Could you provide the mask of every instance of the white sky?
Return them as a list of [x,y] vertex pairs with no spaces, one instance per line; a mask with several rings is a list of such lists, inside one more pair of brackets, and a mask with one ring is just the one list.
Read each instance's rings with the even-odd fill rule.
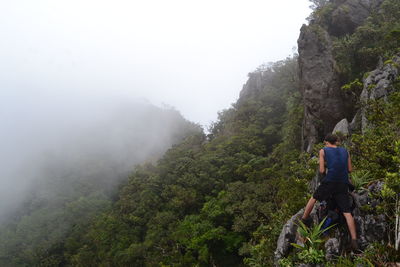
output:
[[31,96],[46,98],[50,101],[55,97],[69,99],[74,96],[85,99],[117,97],[146,99],[157,105],[164,103],[175,107],[189,120],[205,125],[216,120],[218,111],[228,107],[236,100],[249,72],[263,63],[280,60],[291,54],[299,34],[299,30],[310,12],[308,0],[167,0],[47,0],[0,0],[0,97],[10,105],[22,99],[29,101]]

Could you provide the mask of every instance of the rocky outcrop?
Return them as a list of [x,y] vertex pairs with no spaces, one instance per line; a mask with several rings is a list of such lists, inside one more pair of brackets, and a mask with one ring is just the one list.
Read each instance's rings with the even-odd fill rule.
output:
[[348,119],[344,119],[337,123],[332,132],[332,133],[336,134],[345,135],[343,136],[348,136],[350,132],[349,129],[349,124],[347,120]]
[[330,20],[328,24],[328,31],[331,35],[336,36],[341,36],[353,33],[357,27],[363,24],[368,17],[376,8],[380,6],[383,0],[348,0],[346,1],[333,1],[334,10],[330,16]]
[[[369,75],[364,79],[363,84],[363,90],[360,97],[361,103],[366,104],[368,100],[382,99],[386,100],[388,96],[393,90],[393,84],[395,80],[399,77],[400,59],[400,55],[396,56],[385,64],[381,62],[377,69],[369,73]],[[361,112],[361,127],[363,133],[368,128],[368,121],[366,115],[365,104],[363,107],[360,112]]]
[[[368,188],[353,194],[353,197],[356,203],[356,207],[353,212],[353,214],[357,227],[358,242],[360,249],[365,250],[368,246],[374,242],[382,242],[387,235],[388,225],[384,214],[375,214],[370,211],[380,204],[381,200],[371,197],[382,189],[383,183],[381,182],[376,182]],[[325,256],[328,261],[344,253],[349,247],[349,236],[345,222],[343,220],[341,224],[329,233],[330,238],[325,243]],[[299,243],[296,236],[297,226],[295,222],[301,217],[303,210],[300,210],[284,226],[277,242],[277,248],[275,252],[275,259],[276,263],[280,259],[289,255],[293,248],[289,243]],[[315,207],[310,216],[316,224],[318,220],[317,216],[318,203]]]
[[[296,241],[297,226],[296,222],[300,219],[304,211],[303,209],[297,213],[284,225],[280,235],[278,239],[277,246],[277,248],[275,252],[275,256],[276,260],[278,260],[286,256],[292,248],[292,247],[291,243],[295,243]],[[314,215],[313,213],[312,216]]]
[[343,119],[348,112],[344,95],[340,88],[338,76],[335,70],[335,61],[332,54],[332,46],[330,37],[326,30],[317,25],[302,26],[300,36],[298,41],[300,88],[303,98],[304,110],[303,133],[302,131],[303,141],[303,149],[309,152],[314,144],[320,141],[323,136],[332,130],[335,125],[339,120]]
[[325,244],[325,256],[326,260],[330,261],[335,259],[336,257],[340,255],[340,243],[338,239],[336,238],[331,238],[327,240]]
[[[333,38],[352,34],[359,26],[364,24],[366,20],[372,13],[377,11],[384,0],[329,0],[324,7],[323,12],[315,12],[309,25],[303,25],[298,41],[300,90],[302,94],[304,107],[304,116],[302,136],[303,150],[310,152],[314,144],[321,141],[326,134],[332,132],[339,132],[344,136],[350,137],[353,132],[364,131],[369,127],[364,103],[376,99],[386,99],[394,89],[392,84],[400,78],[400,54],[384,64],[381,62],[377,69],[369,73],[363,81],[363,89],[362,93],[351,99],[344,94],[337,70],[332,43]],[[389,228],[386,216],[379,213],[377,208],[381,201],[377,196],[383,186],[382,182],[375,182],[367,189],[363,189],[353,194],[353,198],[356,204],[353,214],[356,223],[359,249],[364,250],[372,243],[386,241]],[[327,262],[341,255],[350,247],[350,239],[346,224],[343,218],[341,225],[330,230],[329,238],[325,243],[325,255]],[[289,243],[298,243],[296,222],[304,211],[300,210],[284,226],[278,241],[275,256],[276,263],[280,259],[289,255],[294,248]],[[313,192],[321,180],[317,173],[309,185]],[[317,223],[317,204],[311,214],[313,221]],[[358,101],[357,97],[361,99],[361,107],[357,110],[353,101]]]
[[247,84],[244,84],[239,97],[238,104],[240,104],[244,102],[250,98],[255,97],[259,95],[261,91],[265,90],[265,86],[267,82],[268,78],[270,78],[271,72],[259,70],[259,71],[252,72],[248,74],[248,79],[246,83]]
[[387,62],[386,63],[380,62],[378,68],[370,72],[363,80],[363,90],[360,96],[361,108],[356,113],[350,124],[346,119],[342,119],[334,128],[333,133],[340,132],[345,135],[349,135],[353,132],[360,132],[365,133],[365,130],[370,126],[366,115],[366,107],[369,100],[383,99],[386,101],[388,97],[394,90],[393,84],[400,76],[400,55],[397,55]]
[[304,106],[303,137],[303,150],[310,152],[314,144],[322,139],[327,133],[331,132],[335,125],[345,117],[350,121],[353,117],[355,112],[353,101],[342,92],[332,48],[332,36],[341,36],[353,33],[356,28],[364,23],[371,13],[379,7],[383,0],[333,0],[324,6],[324,12],[330,15],[319,15],[310,22],[310,26],[303,25],[298,41],[300,90],[302,94]]

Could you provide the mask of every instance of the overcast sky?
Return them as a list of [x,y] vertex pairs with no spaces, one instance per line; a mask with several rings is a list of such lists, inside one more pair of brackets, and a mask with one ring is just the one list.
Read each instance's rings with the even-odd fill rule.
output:
[[56,98],[63,99],[73,106],[72,98],[79,97],[83,101],[104,98],[144,99],[156,105],[166,104],[175,107],[189,120],[205,125],[216,120],[218,111],[228,107],[236,100],[249,72],[261,64],[282,59],[291,54],[299,34],[299,30],[310,12],[308,0],[144,0],[140,1],[134,0],[0,0],[0,103],[11,107],[17,102],[26,102],[29,108],[29,101],[51,101]]

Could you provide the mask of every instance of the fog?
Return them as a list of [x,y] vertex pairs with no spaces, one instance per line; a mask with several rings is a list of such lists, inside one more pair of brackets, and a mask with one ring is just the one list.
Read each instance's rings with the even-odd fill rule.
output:
[[299,34],[299,30],[309,11],[309,0],[220,0],[216,1],[172,0],[168,1],[156,0],[143,1],[131,0],[56,0],[18,0],[0,2],[0,30],[2,38],[0,45],[0,89],[18,91],[22,97],[30,90],[33,94],[41,93],[78,91],[90,94],[109,94],[144,98],[157,105],[164,103],[176,107],[187,119],[207,126],[217,118],[217,112],[227,107],[236,100],[249,72],[263,63],[280,60],[291,54]]
[[0,45],[0,217],[19,206],[33,191],[50,192],[49,181],[74,176],[98,176],[102,173],[102,178],[123,176],[139,163],[155,159],[182,137],[187,129],[196,130],[195,126],[183,121],[178,112],[167,108],[165,114],[157,107],[172,106],[187,119],[206,127],[217,118],[217,112],[227,107],[236,100],[249,72],[261,64],[282,59],[293,52],[301,25],[309,12],[309,1],[305,0],[192,1],[184,0],[163,1],[159,0],[139,1],[117,0],[54,1],[50,0],[0,1],[0,31],[2,38]]
[[[76,188],[89,181],[93,184],[98,184],[99,190],[111,190],[134,169],[135,164],[154,161],[174,143],[179,142],[187,133],[199,131],[199,127],[187,121],[175,110],[167,107],[159,108],[145,101],[137,101],[99,97],[86,98],[81,95],[62,95],[58,94],[49,99],[33,95],[24,98],[7,96],[0,101],[0,119],[3,129],[0,133],[1,146],[0,161],[0,220],[32,196],[44,198],[48,201],[54,196],[62,194],[73,196],[73,182],[77,183]],[[65,187],[60,186],[60,182],[64,183]]]

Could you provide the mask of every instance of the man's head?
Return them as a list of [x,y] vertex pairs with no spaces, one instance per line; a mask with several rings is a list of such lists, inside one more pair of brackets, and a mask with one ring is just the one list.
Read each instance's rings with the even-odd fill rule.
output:
[[338,136],[333,134],[329,134],[325,137],[324,141],[330,143],[332,145],[336,145],[339,140]]

